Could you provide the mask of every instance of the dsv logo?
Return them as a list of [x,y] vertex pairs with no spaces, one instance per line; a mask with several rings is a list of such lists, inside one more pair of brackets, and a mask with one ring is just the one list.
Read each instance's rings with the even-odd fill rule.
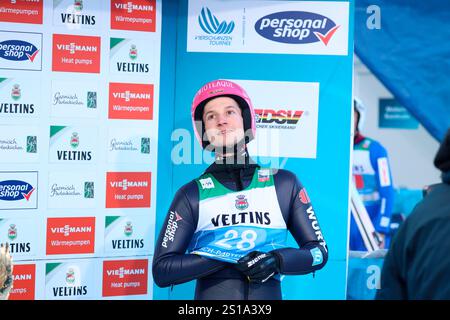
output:
[[234,29],[235,24],[232,20],[228,23],[225,21],[219,22],[216,16],[212,14],[209,8],[202,8],[201,12],[198,18],[199,24],[201,28],[205,33],[210,34],[230,34]]

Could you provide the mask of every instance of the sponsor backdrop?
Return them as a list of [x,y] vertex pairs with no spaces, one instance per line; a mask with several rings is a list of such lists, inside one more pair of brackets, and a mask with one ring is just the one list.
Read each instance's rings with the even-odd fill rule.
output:
[[[161,213],[158,217],[157,230],[161,227],[163,216],[163,204],[168,209],[172,196],[179,187],[201,174],[213,158],[209,152],[202,153],[191,129],[190,107],[194,94],[205,82],[217,79],[227,79],[235,81],[244,87],[253,101],[256,110],[257,138],[249,144],[250,154],[263,166],[288,169],[295,172],[308,191],[329,248],[329,261],[325,268],[314,275],[284,277],[282,282],[284,299],[345,299],[347,254],[348,202],[348,187],[350,180],[352,72],[353,48],[353,11],[354,1],[256,1],[182,0],[172,7],[172,15],[178,18],[170,21],[178,27],[166,29],[177,35],[175,89],[174,132],[172,136],[172,161],[179,165],[173,166],[173,187],[170,196],[158,196]],[[195,282],[175,286],[172,290],[154,288],[154,297],[164,299],[188,299],[193,297]],[[297,246],[290,236],[289,245]]]
[[9,242],[14,260],[14,286],[10,299],[153,299],[153,283],[150,270],[155,234],[157,174],[162,0],[4,0],[0,5],[0,242]]
[[9,241],[15,261],[13,299],[188,299],[193,297],[193,282],[168,289],[155,287],[150,274],[155,239],[173,196],[179,187],[199,175],[213,159],[209,152],[203,153],[193,135],[190,116],[190,104],[197,89],[207,81],[220,78],[234,80],[246,88],[254,103],[258,130],[257,139],[249,145],[251,154],[261,165],[289,169],[296,173],[308,191],[329,247],[330,259],[325,269],[312,276],[288,276],[283,279],[284,299],[345,299],[348,211],[348,184],[350,180],[352,58],[353,38],[353,1],[251,1],[185,0],[164,2],[157,0],[7,0],[0,3],[0,242]]

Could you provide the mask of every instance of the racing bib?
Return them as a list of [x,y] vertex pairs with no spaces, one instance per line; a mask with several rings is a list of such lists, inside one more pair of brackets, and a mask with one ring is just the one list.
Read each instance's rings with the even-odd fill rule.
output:
[[189,247],[188,252],[227,262],[235,263],[242,257],[252,251],[259,251],[266,252],[286,246],[287,231],[285,222],[280,209],[274,185],[272,171],[268,169],[256,169],[251,184],[245,189],[241,191],[234,191],[227,188],[223,185],[210,174],[205,174],[197,180],[199,191],[199,217],[197,227]]

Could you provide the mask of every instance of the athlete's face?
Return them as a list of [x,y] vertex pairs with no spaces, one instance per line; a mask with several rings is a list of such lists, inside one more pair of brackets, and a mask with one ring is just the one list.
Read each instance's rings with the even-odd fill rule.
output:
[[203,114],[203,121],[205,125],[205,132],[210,143],[215,147],[231,147],[244,138],[244,133],[242,112],[235,100],[229,97],[218,97],[208,102],[205,106]]

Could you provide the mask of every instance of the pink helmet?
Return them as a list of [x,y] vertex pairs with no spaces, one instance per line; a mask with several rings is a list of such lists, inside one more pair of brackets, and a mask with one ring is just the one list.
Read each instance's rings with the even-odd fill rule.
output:
[[204,134],[204,127],[202,119],[204,106],[211,100],[217,97],[226,96],[234,99],[238,104],[242,111],[244,130],[246,134],[245,139],[245,143],[247,143],[254,139],[256,132],[255,113],[250,99],[244,89],[234,82],[219,79],[207,83],[200,88],[194,97],[191,110],[191,114],[192,118],[194,131],[199,142],[203,148],[207,147],[209,145],[209,141],[203,141],[202,138]]

